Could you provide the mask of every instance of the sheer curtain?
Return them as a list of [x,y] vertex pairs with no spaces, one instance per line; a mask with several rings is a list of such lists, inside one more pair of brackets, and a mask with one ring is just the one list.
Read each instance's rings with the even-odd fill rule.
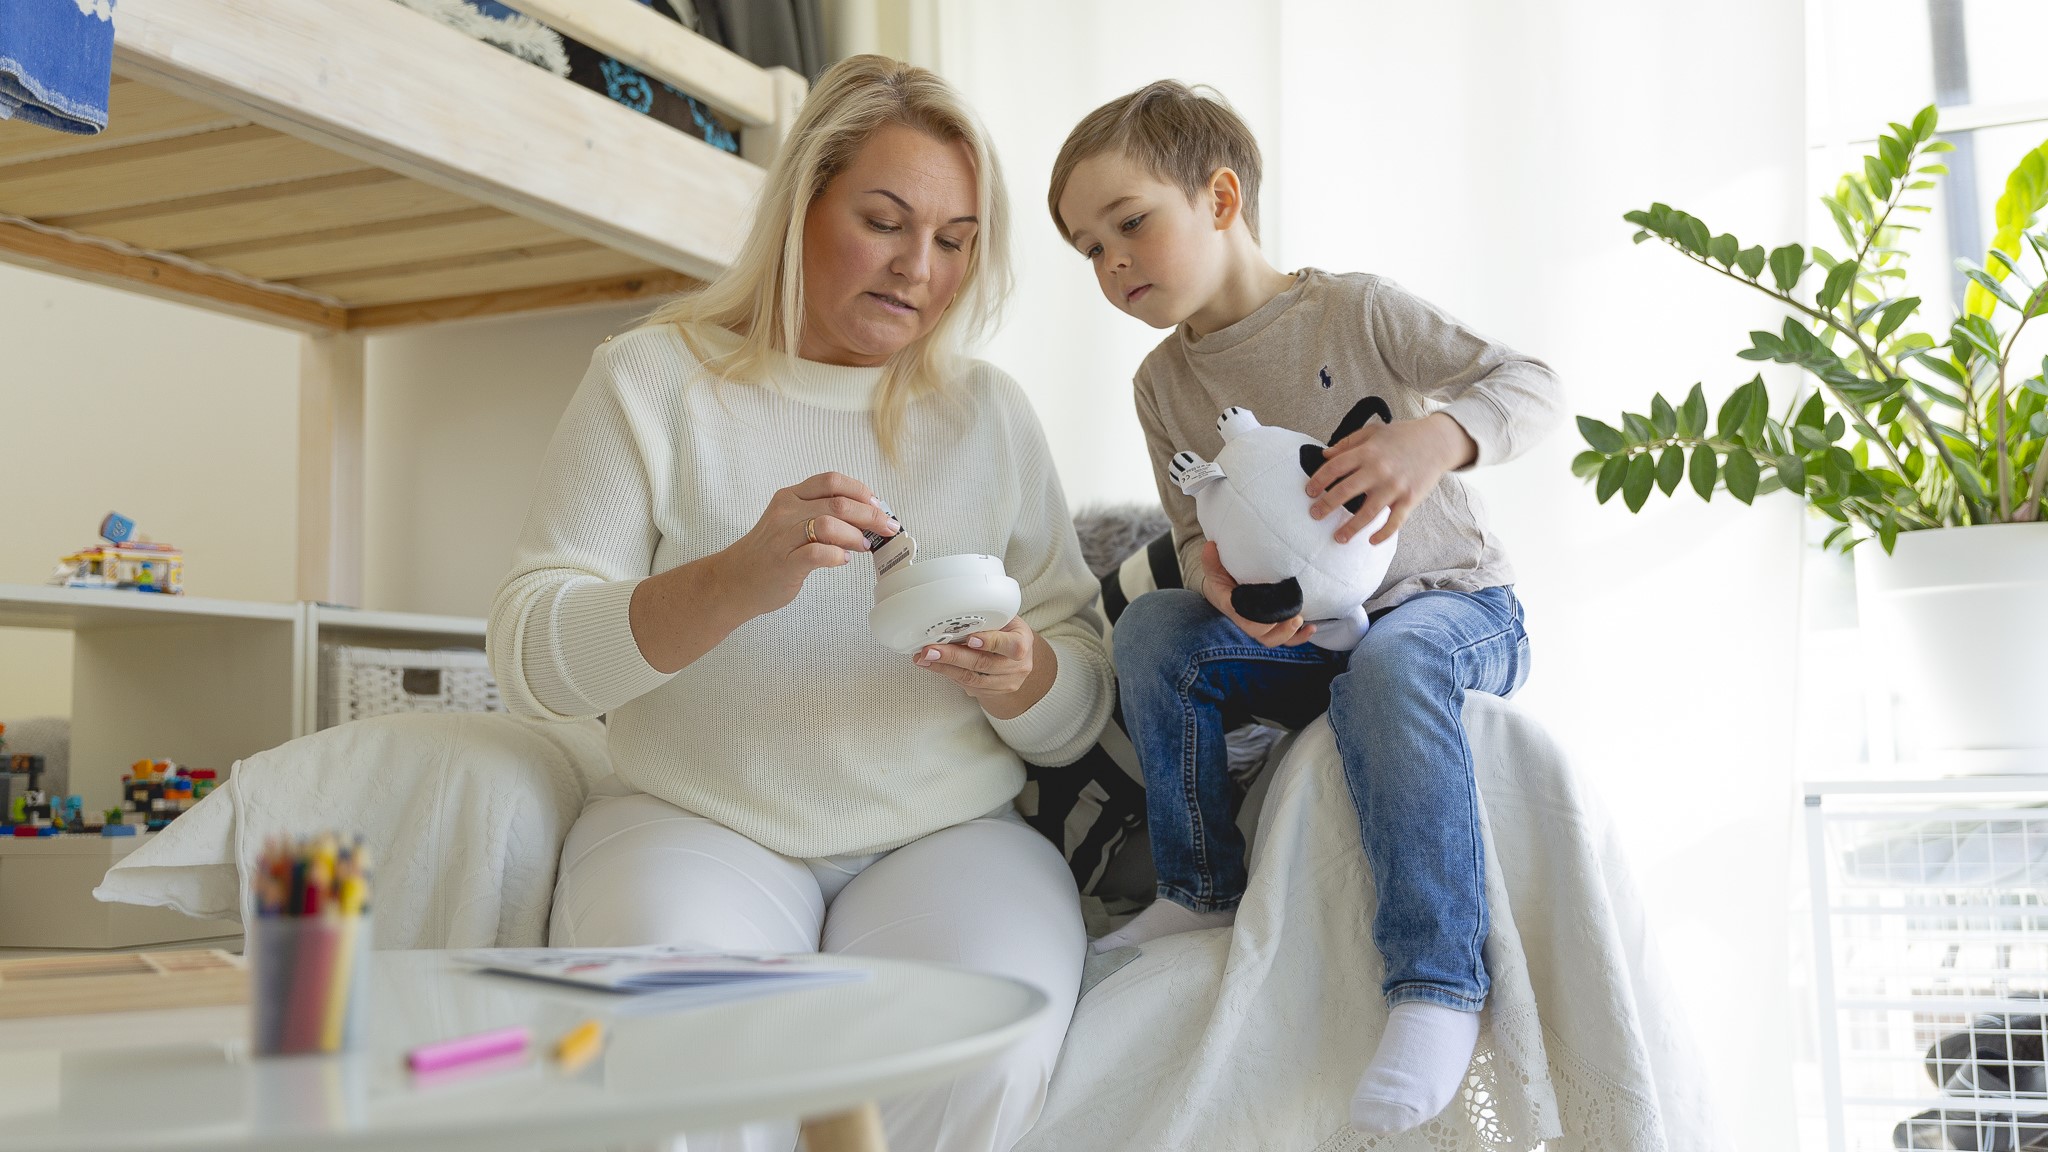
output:
[[[1260,135],[1268,164],[1262,230],[1276,264],[1386,273],[1487,333],[1549,360],[1567,380],[1572,410],[1608,419],[1701,381],[1714,402],[1755,370],[1733,356],[1750,329],[1777,322],[1735,285],[1701,274],[1664,249],[1633,246],[1621,213],[1661,199],[1756,244],[1805,240],[1804,20],[1800,6],[1779,0],[1734,0],[1711,11],[1672,0],[1444,0],[1297,0],[1255,5],[1194,0],[1048,1],[1027,5],[863,0],[865,25],[841,46],[892,48],[936,67],[962,88],[992,130],[1017,208],[1018,290],[1006,327],[984,354],[1017,376],[1038,403],[1073,502],[1153,498],[1127,380],[1158,334],[1109,309],[1080,258],[1060,244],[1043,206],[1049,165],[1068,128],[1098,103],[1167,74],[1220,88]],[[1518,461],[1477,478],[1518,570],[1534,636],[1536,672],[1521,701],[1564,741],[1617,820],[1730,1129],[1747,1149],[1794,1147],[1790,1049],[1804,1030],[1788,993],[1788,879],[1795,792],[1792,754],[1800,537],[1798,507],[1781,495],[1744,509],[1724,494],[1705,507],[1685,491],[1632,517],[1616,501],[1602,508],[1567,468],[1579,437],[1565,428]]]

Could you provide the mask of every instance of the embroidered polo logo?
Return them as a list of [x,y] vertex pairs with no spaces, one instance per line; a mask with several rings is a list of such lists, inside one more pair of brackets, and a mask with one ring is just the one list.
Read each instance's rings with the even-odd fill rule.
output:
[[1319,370],[1319,378],[1321,386],[1326,390],[1333,387],[1333,379],[1326,365]]

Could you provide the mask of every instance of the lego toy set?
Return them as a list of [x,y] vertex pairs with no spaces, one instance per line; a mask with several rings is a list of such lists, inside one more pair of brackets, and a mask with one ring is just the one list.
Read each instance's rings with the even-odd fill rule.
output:
[[[85,812],[81,795],[51,796],[42,790],[43,757],[19,754],[0,757],[7,772],[0,774],[0,836],[27,838],[74,834],[130,837],[142,829],[157,831],[210,792],[217,782],[218,772],[205,769],[189,769],[167,760],[138,760],[123,780],[121,806],[101,812]],[[19,794],[6,799],[17,779],[23,784]],[[0,753],[4,753],[4,725],[0,725]]]
[[103,542],[61,558],[49,583],[68,587],[122,589],[175,595],[182,594],[182,551],[170,545],[152,542],[136,533],[134,520],[116,513],[108,513],[99,528]]

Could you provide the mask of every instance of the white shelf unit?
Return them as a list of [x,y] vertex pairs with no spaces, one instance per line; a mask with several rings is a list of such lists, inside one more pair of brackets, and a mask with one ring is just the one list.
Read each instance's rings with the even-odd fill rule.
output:
[[2048,1061],[2043,1060],[2048,1018],[2048,774],[1808,784],[1805,792],[1822,1083],[1830,1152],[1888,1152],[1896,1148],[2030,1148],[2048,1134]]
[[134,760],[150,757],[226,771],[235,761],[315,730],[319,681],[318,653],[322,641],[402,648],[483,647],[485,621],[479,618],[357,610],[310,602],[274,603],[0,583],[0,626],[67,630],[73,637],[71,787],[91,807],[106,808],[118,803],[120,776]]

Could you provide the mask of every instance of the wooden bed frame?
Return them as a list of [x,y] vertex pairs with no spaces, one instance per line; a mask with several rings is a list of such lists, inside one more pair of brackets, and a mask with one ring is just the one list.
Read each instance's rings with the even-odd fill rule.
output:
[[722,268],[736,250],[751,200],[807,89],[789,69],[763,69],[629,0],[509,0],[519,10],[690,94],[742,124],[743,157],[729,154],[387,0],[122,0],[115,12],[115,74],[108,130],[86,138],[0,121],[0,261],[158,296],[305,332],[301,379],[299,594],[306,599],[357,605],[361,587],[362,334],[402,325],[657,297],[688,287]]

